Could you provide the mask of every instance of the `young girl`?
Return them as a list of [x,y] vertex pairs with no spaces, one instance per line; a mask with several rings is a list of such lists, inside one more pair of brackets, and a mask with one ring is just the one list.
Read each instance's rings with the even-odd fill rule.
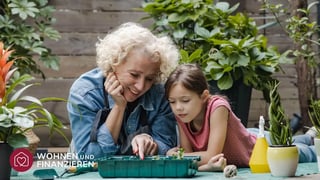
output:
[[[166,96],[176,117],[180,134],[180,147],[184,149],[186,155],[197,156],[201,155],[201,160],[199,163],[199,171],[216,171],[223,170],[226,164],[226,159],[228,164],[233,164],[239,167],[249,167],[249,161],[256,139],[258,129],[249,128],[245,128],[238,117],[233,113],[227,99],[222,96],[210,94],[206,78],[200,67],[194,64],[185,64],[179,66],[170,75],[165,85]],[[314,147],[311,146],[311,136],[304,135],[294,137],[300,153],[300,158],[299,162],[309,162],[316,161],[316,156],[314,152]],[[179,147],[168,150],[167,155],[172,155],[177,153]],[[267,131],[266,136],[270,143]]]
[[[228,161],[228,164],[234,164],[240,167],[248,167],[249,159],[256,139],[255,135],[249,133],[232,111],[228,102],[223,96],[213,95],[209,94],[209,88],[205,76],[199,67],[194,64],[185,64],[178,67],[169,77],[165,85],[166,92],[166,96],[176,117],[180,134],[180,145],[184,150],[186,155],[200,155],[201,159],[199,166],[199,171],[213,171],[222,170],[226,164],[225,157]],[[167,155],[175,154],[178,148],[173,148],[167,152]]]

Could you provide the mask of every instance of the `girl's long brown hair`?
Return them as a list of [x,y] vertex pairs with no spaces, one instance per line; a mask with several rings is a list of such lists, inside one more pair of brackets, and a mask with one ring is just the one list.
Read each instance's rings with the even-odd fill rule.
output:
[[209,89],[209,85],[208,84],[205,76],[202,70],[199,65],[195,64],[181,64],[170,74],[165,84],[165,93],[167,100],[168,98],[171,87],[179,82],[180,83],[187,89],[196,93],[200,96],[203,92],[204,90]]

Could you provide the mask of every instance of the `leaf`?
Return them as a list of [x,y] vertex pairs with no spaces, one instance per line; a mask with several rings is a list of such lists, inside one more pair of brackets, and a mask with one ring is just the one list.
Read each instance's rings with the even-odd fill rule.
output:
[[12,14],[18,14],[21,19],[24,20],[29,16],[31,17],[35,17],[35,13],[38,13],[40,9],[36,8],[36,4],[33,2],[29,2],[26,0],[22,0],[20,1],[13,1],[7,6],[12,8],[11,10]]
[[221,65],[214,61],[209,61],[205,69],[205,71],[208,71],[209,72],[213,69],[223,69],[223,67]]
[[7,140],[9,145],[13,147],[13,148],[28,147],[29,145],[29,144],[26,137],[22,134],[11,134],[13,135],[9,136]]
[[41,101],[37,98],[32,96],[24,96],[20,98],[19,97],[19,101],[28,101],[39,105],[42,106],[42,105]]
[[15,69],[11,69],[7,74],[5,78],[5,82],[9,82],[8,81],[11,77],[13,74],[18,68],[13,68]]
[[19,90],[10,98],[10,102],[13,101],[19,100],[19,98],[24,91],[30,87],[34,85],[35,84],[31,84],[27,85]]
[[[33,77],[28,74],[23,74],[25,75],[20,76],[20,74],[17,70],[14,74],[14,75],[14,79],[12,83],[10,85],[8,89],[7,87],[7,91],[6,96],[9,96],[14,90],[18,85],[24,85],[24,83],[33,79]],[[19,77],[15,77],[15,76],[17,76]]]
[[272,21],[270,22],[269,22],[259,26],[258,29],[259,30],[266,29],[270,27],[272,27],[278,24],[278,22],[276,21]]
[[178,29],[180,30],[175,30],[173,33],[174,38],[179,39],[183,39],[187,33],[186,29]]
[[225,12],[229,9],[230,6],[228,2],[217,2],[216,4],[216,8],[221,10]]
[[11,62],[7,62],[2,68],[2,70],[0,66],[0,75],[2,75],[2,79],[6,80],[4,81],[6,82],[8,78],[7,75],[8,77],[8,72],[12,65],[13,65],[14,61],[9,61]]
[[8,119],[7,115],[1,115],[0,113],[1,118],[0,119],[1,119],[0,124],[0,131],[1,129],[1,128],[5,128],[7,132],[7,128],[8,129],[13,126],[13,125],[10,119]]
[[58,71],[60,66],[58,57],[56,56],[50,56],[48,55],[44,57],[42,55],[40,59],[41,60],[42,60],[45,66],[54,70]]
[[246,67],[249,65],[250,61],[250,57],[244,55],[235,56],[238,58],[237,64],[241,66]]
[[315,5],[319,4],[319,1],[315,1],[315,2],[310,3],[307,8],[308,11]]
[[221,78],[219,79],[217,84],[220,90],[224,90],[229,89],[231,88],[233,84],[233,80],[230,74],[226,74]]
[[202,49],[198,49],[196,50],[191,54],[189,58],[189,62],[195,62],[195,60],[200,58],[201,57]]
[[275,68],[273,67],[263,65],[259,65],[259,69],[260,68],[267,72],[274,73],[275,72]]
[[195,33],[200,36],[205,38],[209,38],[210,36],[210,32],[206,29],[202,27],[201,28],[197,22],[194,28]]
[[187,63],[188,63],[189,55],[188,57],[188,52],[182,49],[180,51],[180,55],[181,57],[180,62]]
[[210,71],[210,74],[213,80],[217,80],[221,79],[222,76],[223,78],[224,72],[220,71],[215,72],[217,71],[213,69]]
[[45,120],[46,124],[48,124],[49,129],[52,130],[54,126],[54,122],[53,119],[54,119],[52,114],[46,109],[45,108],[41,108],[41,109],[37,111],[39,112],[44,116],[46,121]]
[[172,15],[171,13],[168,17],[168,21],[171,22],[179,22],[181,20],[181,16],[178,15],[180,14],[174,13]]
[[3,101],[3,96],[4,98],[6,90],[5,87],[6,89],[5,82],[0,75],[0,106],[4,100]]
[[14,50],[7,50],[9,49],[5,50],[2,54],[1,52],[0,67],[2,67],[6,64],[10,63],[11,62],[7,62],[9,57],[10,56],[13,51],[14,53]]
[[67,102],[67,100],[63,98],[55,97],[43,97],[45,98],[41,98],[40,100],[42,103],[49,102]]
[[53,27],[44,26],[44,28],[42,30],[43,34],[53,40],[58,40],[62,37],[61,36],[58,31],[52,28]]
[[230,14],[236,11],[240,5],[240,3],[236,3],[235,5],[226,11],[229,15]]

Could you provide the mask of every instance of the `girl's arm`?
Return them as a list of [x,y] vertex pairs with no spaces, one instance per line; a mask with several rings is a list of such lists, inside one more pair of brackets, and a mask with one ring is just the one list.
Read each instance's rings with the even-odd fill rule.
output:
[[184,152],[190,152],[194,151],[192,149],[192,147],[186,135],[182,129],[179,123],[177,123],[179,131],[179,138],[180,144],[177,145],[184,149]]
[[227,129],[227,125],[229,116],[229,111],[226,107],[222,106],[220,106],[217,108],[211,113],[210,118],[210,131],[207,150],[205,151],[192,152],[192,149],[190,148],[190,144],[187,139],[183,132],[184,131],[180,131],[181,139],[181,146],[186,149],[185,150],[185,155],[194,156],[201,156],[201,161],[199,162],[199,166],[204,165],[208,163],[210,159],[217,155],[222,153],[226,138]]
[[[169,156],[178,155],[178,150],[181,148],[185,149],[184,150],[184,152],[188,152],[192,152],[192,148],[190,143],[189,142],[189,141],[181,127],[179,123],[177,123],[179,134],[178,138],[179,138],[178,142],[177,147],[174,147],[170,149],[166,152],[166,155]],[[187,153],[183,153],[185,154]]]
[[222,153],[227,135],[227,127],[229,116],[229,109],[224,106],[219,106],[211,113],[210,120],[210,133],[208,142],[208,146],[207,150],[204,154],[203,158],[207,163],[210,159],[210,158],[218,154]]

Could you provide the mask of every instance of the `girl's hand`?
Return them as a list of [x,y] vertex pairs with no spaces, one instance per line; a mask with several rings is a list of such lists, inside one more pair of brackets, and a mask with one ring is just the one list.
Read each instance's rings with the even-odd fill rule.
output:
[[127,102],[123,95],[123,87],[120,83],[115,74],[116,73],[109,73],[105,81],[104,85],[105,89],[108,93],[110,95],[111,95],[114,100],[116,105],[121,106],[126,106]]
[[223,154],[219,154],[217,155],[212,157],[208,162],[208,163],[203,165],[198,168],[199,171],[223,171],[226,166],[227,162],[226,159]]
[[170,149],[169,149],[166,154],[168,156],[177,156],[178,154],[178,149],[179,151],[180,147],[175,147]]
[[133,138],[131,143],[133,152],[135,155],[139,155],[140,159],[144,160],[144,155],[153,155],[157,154],[158,150],[158,146],[156,142],[154,142],[151,136],[145,133],[137,135]]

